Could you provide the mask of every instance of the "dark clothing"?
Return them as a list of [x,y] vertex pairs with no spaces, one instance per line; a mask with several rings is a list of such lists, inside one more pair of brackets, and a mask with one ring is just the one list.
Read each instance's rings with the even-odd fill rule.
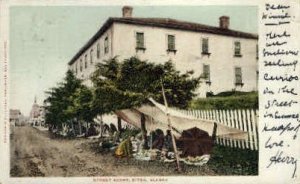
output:
[[195,127],[187,130],[184,130],[181,136],[178,141],[180,148],[181,146],[182,152],[182,157],[193,156],[193,157],[211,153],[213,146],[213,141],[212,139],[207,132],[199,129],[200,128]]
[[157,138],[153,141],[152,146],[153,149],[157,149],[161,150],[163,148],[164,144],[164,136],[165,135],[162,134],[158,135],[158,137],[155,137]]
[[164,145],[167,150],[170,151],[174,151],[173,148],[172,138],[171,134],[167,134],[165,137],[164,141]]

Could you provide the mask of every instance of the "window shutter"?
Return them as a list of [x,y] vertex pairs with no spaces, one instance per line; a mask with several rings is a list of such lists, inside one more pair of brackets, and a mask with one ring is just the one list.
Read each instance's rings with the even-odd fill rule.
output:
[[93,63],[93,49],[91,49],[90,54],[90,63]]
[[168,50],[175,50],[175,36],[173,35],[168,35]]
[[203,65],[203,70],[204,78],[209,81],[210,81],[210,66],[208,65]]
[[85,68],[87,68],[87,55],[85,55]]
[[144,33],[136,33],[136,47],[139,48],[144,48]]
[[80,59],[80,72],[82,72],[82,59]]
[[234,43],[235,47],[234,54],[237,55],[241,55],[241,43],[238,41],[237,41]]
[[97,47],[97,57],[99,60],[100,56],[100,44],[98,42]]
[[208,49],[208,38],[203,38],[202,41],[202,53],[208,53],[209,52]]
[[236,67],[235,70],[235,80],[236,84],[241,84],[242,82],[242,72],[240,67]]
[[109,48],[108,45],[109,45],[108,41],[108,37],[106,37],[104,41],[104,45],[105,49],[104,47],[104,52],[107,53],[109,52]]

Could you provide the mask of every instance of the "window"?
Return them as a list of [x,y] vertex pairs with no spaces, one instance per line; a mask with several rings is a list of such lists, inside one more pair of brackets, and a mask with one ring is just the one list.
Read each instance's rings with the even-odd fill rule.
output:
[[90,62],[92,65],[93,61],[93,49],[91,49],[90,52]]
[[98,42],[97,47],[97,57],[99,60],[100,56],[100,44]]
[[144,33],[138,32],[136,34],[136,49],[139,50],[145,50],[144,45]]
[[175,47],[175,36],[173,35],[168,35],[168,43],[167,47],[168,45],[168,50],[166,51],[171,52],[176,52]]
[[208,81],[206,82],[210,82],[210,66],[209,65],[205,65],[204,63],[203,68],[203,74],[204,78]]
[[77,75],[78,71],[78,63],[76,61],[75,66],[75,72]]
[[85,68],[87,68],[87,54],[85,54]]
[[82,59],[80,59],[80,71],[81,73],[83,68],[82,67]]
[[235,84],[238,85],[243,85],[242,78],[242,71],[240,67],[235,67]]
[[202,38],[202,54],[209,54],[209,43],[208,45],[209,41],[208,43],[208,38]]
[[234,44],[234,56],[241,57],[241,43],[239,41],[235,41]]
[[105,54],[109,52],[109,46],[107,45],[109,45],[108,41],[108,37],[106,37],[104,41],[104,50]]

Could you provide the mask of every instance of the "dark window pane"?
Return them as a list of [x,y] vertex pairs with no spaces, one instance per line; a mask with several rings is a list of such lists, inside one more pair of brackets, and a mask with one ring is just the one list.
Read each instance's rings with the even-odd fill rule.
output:
[[208,53],[209,50],[208,47],[209,49],[208,44],[208,38],[203,38],[202,41],[202,52],[204,53]]
[[242,72],[240,67],[236,67],[235,70],[235,83],[240,84],[242,83]]
[[203,74],[205,79],[209,81],[210,81],[210,66],[208,65],[203,65]]
[[93,49],[91,49],[90,54],[90,63],[93,63]]
[[144,33],[136,33],[136,47],[139,48],[144,48]]
[[235,45],[234,50],[234,54],[237,55],[241,55],[241,46],[240,41],[239,43],[238,41],[234,43],[234,47]]
[[80,59],[80,72],[82,72],[82,59]]
[[87,68],[87,55],[85,55],[85,68]]
[[109,48],[108,37],[106,37],[104,41],[104,52],[107,53],[109,52]]
[[78,72],[78,63],[76,62],[75,67],[75,71],[77,75]]
[[100,44],[98,42],[97,47],[97,57],[99,60],[100,56]]
[[168,50],[175,50],[175,36],[173,35],[168,35]]

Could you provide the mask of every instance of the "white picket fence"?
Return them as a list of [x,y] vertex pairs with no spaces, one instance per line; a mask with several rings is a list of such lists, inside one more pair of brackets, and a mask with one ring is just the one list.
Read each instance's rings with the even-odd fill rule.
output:
[[244,149],[258,150],[258,124],[257,126],[258,118],[258,110],[252,110],[246,109],[248,110],[179,110],[188,115],[194,116],[198,118],[210,120],[235,128],[248,132],[248,141],[242,140],[237,140],[221,138],[217,138],[216,143],[222,145],[227,146]]

